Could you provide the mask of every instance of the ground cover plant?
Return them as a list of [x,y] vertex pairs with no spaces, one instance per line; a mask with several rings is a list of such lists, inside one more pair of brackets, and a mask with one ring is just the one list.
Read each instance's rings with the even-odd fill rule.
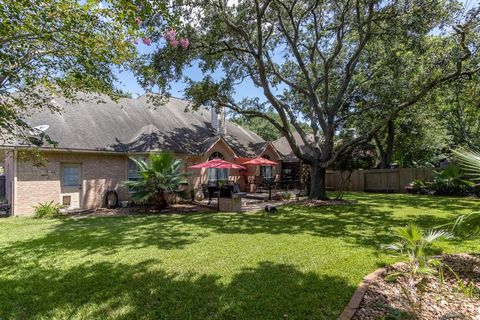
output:
[[[236,318],[334,319],[341,313],[362,278],[380,266],[396,261],[389,254],[379,249],[381,245],[395,241],[393,229],[414,221],[424,229],[447,223],[479,206],[478,200],[430,196],[347,193],[344,198],[355,204],[333,206],[303,207],[293,204],[280,208],[278,214],[256,213],[213,213],[47,219],[9,218],[0,220],[0,318],[49,318],[95,318],[226,319]],[[456,239],[440,242],[432,248],[449,253],[479,251],[479,239]]]

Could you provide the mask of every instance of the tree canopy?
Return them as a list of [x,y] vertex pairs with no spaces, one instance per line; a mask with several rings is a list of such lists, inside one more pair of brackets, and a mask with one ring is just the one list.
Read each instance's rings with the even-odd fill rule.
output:
[[137,53],[135,45],[139,40],[146,44],[151,43],[150,36],[152,30],[163,29],[174,23],[163,1],[88,0],[84,1],[68,0],[4,0],[0,5],[0,107],[0,130],[3,138],[24,133],[31,130],[21,115],[33,112],[38,108],[50,108],[53,112],[60,111],[53,98],[59,94],[72,100],[77,98],[76,92],[83,91],[108,94],[112,99],[124,94],[115,89],[115,69],[127,67]]
[[[188,83],[185,93],[196,106],[225,107],[245,116],[267,119],[286,138],[297,157],[311,166],[310,198],[325,198],[324,178],[326,168],[332,166],[340,155],[348,152],[357,145],[371,140],[376,133],[401,112],[416,104],[441,86],[461,78],[468,78],[479,71],[479,65],[474,63],[478,47],[479,28],[476,9],[466,13],[459,2],[434,0],[420,1],[334,0],[302,1],[297,0],[231,1],[213,0],[207,1],[186,0],[174,2],[172,10],[181,16],[182,28],[192,43],[189,49],[179,53],[170,46],[160,48],[144,68],[163,93],[168,93],[168,81],[183,79]],[[352,118],[368,119],[369,127],[355,138],[335,144],[335,138]],[[262,98],[252,98],[245,95],[243,99],[233,99],[234,94],[242,81],[248,81],[261,90]],[[200,80],[191,78],[183,72],[190,64],[198,64],[204,73]],[[305,148],[299,148],[293,137],[294,130],[298,132],[304,143]],[[307,121],[312,132],[312,140],[301,124]],[[277,119],[269,115],[268,110],[272,110],[278,115]],[[373,88],[382,87],[381,93]],[[158,61],[170,61],[166,65]],[[408,77],[396,77],[405,73]]]

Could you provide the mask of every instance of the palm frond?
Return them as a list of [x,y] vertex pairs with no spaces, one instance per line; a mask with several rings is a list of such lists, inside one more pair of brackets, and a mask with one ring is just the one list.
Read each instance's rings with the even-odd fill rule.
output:
[[436,241],[444,239],[450,239],[452,236],[452,234],[446,230],[440,229],[430,229],[426,234],[424,238],[426,243],[429,244],[430,244]]
[[453,150],[453,152],[460,163],[462,167],[469,176],[475,177],[476,180],[480,179],[480,153],[475,151],[467,150]]
[[476,212],[474,212],[467,214],[459,216],[456,220],[454,224],[452,229],[456,234],[460,233],[464,233],[472,235],[479,235],[480,233],[480,211]]
[[139,202],[146,202],[152,199],[156,199],[162,192],[174,192],[178,189],[179,185],[185,181],[185,177],[188,176],[188,173],[181,173],[182,161],[175,159],[174,153],[153,153],[149,155],[148,160],[142,160],[131,158],[133,162],[137,165],[139,172],[138,180],[132,180],[123,182],[124,185],[133,191],[132,199]]

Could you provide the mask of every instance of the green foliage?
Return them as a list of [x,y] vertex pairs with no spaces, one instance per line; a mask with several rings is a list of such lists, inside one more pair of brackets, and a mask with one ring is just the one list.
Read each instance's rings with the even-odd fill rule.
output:
[[[169,93],[169,82],[184,78],[187,84],[184,95],[192,101],[193,106],[224,107],[249,118],[256,117],[269,121],[287,140],[297,156],[307,164],[319,168],[331,167],[339,156],[354,146],[368,142],[382,126],[445,84],[479,71],[474,61],[478,54],[477,50],[479,25],[474,15],[465,15],[459,2],[428,0],[420,4],[408,2],[401,6],[397,1],[371,2],[325,1],[320,4],[306,0],[266,1],[255,5],[249,0],[240,0],[235,3],[185,0],[182,7],[177,9],[186,33],[193,45],[187,50],[180,53],[168,47],[159,47],[158,51],[144,60],[143,73],[155,75],[162,93]],[[352,119],[365,124],[360,136],[334,147],[338,132],[349,126]],[[326,198],[324,185],[312,183],[309,195],[313,198]],[[192,77],[187,68],[198,63],[204,74],[200,77]],[[259,90],[257,98],[241,87],[244,82],[252,83]],[[303,139],[302,146],[292,137],[295,130]],[[312,139],[307,139],[309,133],[301,127],[304,122],[308,123]],[[319,176],[310,181],[319,181],[324,170],[316,170]],[[273,110],[278,117],[273,117],[268,113]],[[449,30],[448,25],[460,26]]]
[[61,216],[62,215],[60,211],[63,207],[63,205],[56,203],[53,201],[50,202],[42,203],[32,207],[35,209],[34,216],[36,218],[56,218]]
[[61,95],[71,102],[83,99],[83,95],[77,95],[78,91],[101,93],[116,99],[125,94],[115,89],[115,73],[117,69],[124,69],[135,58],[137,51],[133,42],[139,37],[148,37],[151,31],[138,22],[157,14],[157,29],[165,28],[166,19],[162,24],[160,17],[167,17],[166,5],[160,1],[145,1],[89,0],[85,1],[67,0],[49,0],[27,1],[4,0],[0,5],[0,92],[2,98],[0,105],[0,127],[2,135],[11,134],[23,136],[28,134],[30,127],[23,119],[23,115],[31,113],[36,109],[47,108],[54,112],[61,111],[54,99]]
[[410,271],[412,275],[421,274],[430,275],[435,273],[435,269],[433,267],[437,266],[438,260],[430,258],[430,254],[432,253],[432,246],[438,241],[444,239],[449,238],[450,234],[444,230],[429,230],[426,232],[416,224],[411,223],[407,225],[408,226],[396,228],[394,232],[399,241],[393,244],[385,246],[386,249],[408,255],[411,267]]
[[[267,141],[274,141],[282,137],[282,133],[269,121],[263,118],[257,118],[259,117],[251,118],[247,117],[240,114],[234,114],[231,120],[236,123],[243,127],[252,131]],[[277,113],[271,111],[267,113],[270,117],[279,121],[279,117]],[[305,123],[303,122],[300,124],[305,131],[311,133],[311,128]]]
[[435,101],[424,101],[415,108],[403,113],[396,120],[396,135],[394,145],[393,162],[402,167],[409,167],[430,166],[438,164],[440,160],[445,159],[445,154],[451,143],[451,137],[446,127],[445,122],[435,111]]
[[456,148],[462,147],[479,150],[480,148],[480,97],[479,93],[480,87],[480,76],[477,74],[472,77],[471,81],[458,80],[455,84],[442,88],[441,93],[441,98],[437,102],[440,108],[437,117],[443,119],[445,123],[445,127],[453,139],[453,146]]
[[153,153],[149,155],[148,160],[141,160],[134,158],[130,158],[139,167],[139,179],[124,181],[124,185],[133,191],[132,199],[143,204],[153,199],[161,209],[167,206],[165,197],[165,193],[175,193],[181,183],[185,183],[187,174],[181,172],[182,161],[175,159],[174,153]]
[[428,277],[437,276],[440,282],[443,283],[443,265],[440,260],[431,257],[433,245],[440,240],[450,238],[450,233],[444,230],[432,230],[425,231],[413,222],[404,227],[399,227],[395,229],[395,234],[399,241],[391,245],[385,246],[388,249],[402,254],[406,253],[409,258],[406,270],[392,272],[385,277],[386,281],[394,282],[401,278],[406,277],[408,285],[413,286],[417,288],[417,297],[413,297],[411,293],[403,283],[400,284],[404,296],[408,304],[413,315],[417,315],[421,313],[423,296],[425,292],[425,285]]
[[[462,166],[468,175],[472,177],[476,180],[480,180],[480,153],[472,151],[462,151],[454,150],[453,152],[460,162]],[[480,235],[480,211],[474,212],[458,217],[454,224],[453,228],[456,232],[461,233],[466,233],[472,235]]]
[[293,196],[294,195],[290,192],[285,192],[284,194],[283,192],[282,198],[286,200],[291,200]]
[[465,174],[459,165],[452,164],[440,171],[434,171],[432,187],[435,191],[435,194],[444,195],[468,195],[475,184],[465,178]]

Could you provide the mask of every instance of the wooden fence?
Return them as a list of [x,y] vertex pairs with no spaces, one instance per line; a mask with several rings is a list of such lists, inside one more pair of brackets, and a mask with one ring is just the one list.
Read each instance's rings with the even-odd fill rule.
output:
[[[396,168],[394,169],[380,169],[358,170],[353,171],[350,176],[348,172],[341,173],[338,171],[327,171],[326,180],[326,188],[332,190],[340,190],[366,192],[382,192],[401,193],[405,192],[404,187],[411,183],[414,179],[431,180],[433,175],[433,168]],[[345,183],[342,189],[342,180]]]

